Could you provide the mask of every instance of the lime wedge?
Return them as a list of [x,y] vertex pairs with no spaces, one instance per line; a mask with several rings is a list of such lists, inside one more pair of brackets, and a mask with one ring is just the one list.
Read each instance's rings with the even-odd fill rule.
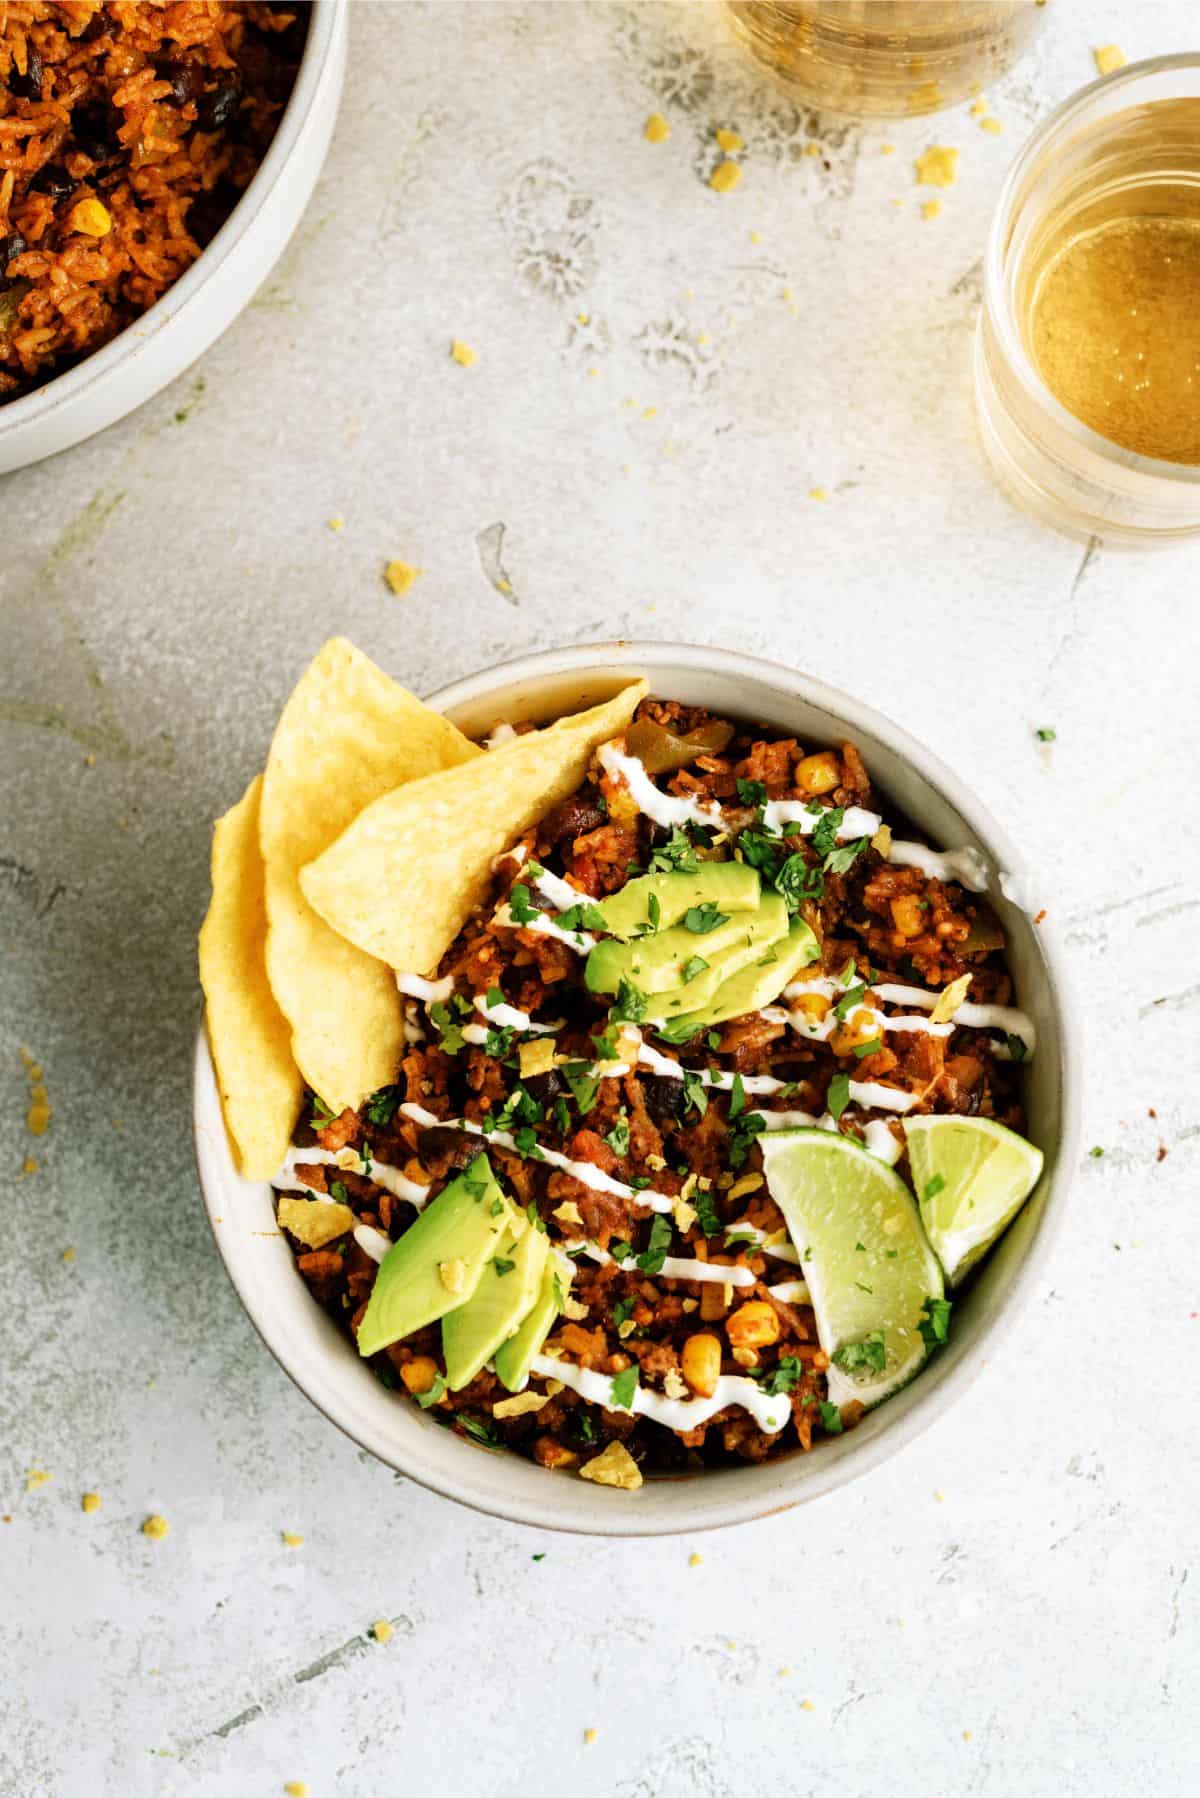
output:
[[813,1128],[772,1132],[759,1138],[769,1192],[784,1215],[809,1288],[821,1345],[832,1361],[827,1374],[830,1401],[840,1406],[854,1399],[868,1408],[888,1397],[918,1372],[930,1351],[921,1326],[929,1301],[943,1297],[942,1272],[925,1236],[913,1197],[895,1171],[846,1137],[830,1131]]
[[955,1286],[1009,1224],[1039,1179],[1044,1159],[1042,1152],[1022,1137],[990,1119],[933,1114],[904,1120],[914,1189],[919,1199],[923,1223],[951,1286]]

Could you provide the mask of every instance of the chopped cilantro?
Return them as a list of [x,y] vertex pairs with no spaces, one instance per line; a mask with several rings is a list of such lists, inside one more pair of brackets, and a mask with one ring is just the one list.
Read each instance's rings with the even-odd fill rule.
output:
[[567,931],[578,931],[584,929],[604,931],[608,929],[607,921],[602,911],[594,903],[581,901],[560,912],[558,916],[558,923]]
[[627,1260],[633,1252],[632,1244],[625,1240],[618,1239],[610,1241],[609,1250],[614,1260],[620,1264]]
[[737,783],[737,792],[740,803],[747,806],[763,806],[767,801],[767,791],[765,786],[762,782],[738,778]]
[[706,1238],[710,1238],[720,1233],[722,1226],[717,1211],[712,1191],[698,1190],[694,1195],[694,1208],[697,1214],[697,1219]]
[[715,1052],[720,1050],[721,1043],[722,1039],[721,1032],[717,1030],[713,1030],[708,1032],[706,1040],[709,1048]]
[[805,900],[819,900],[824,894],[824,877],[820,868],[809,866],[803,854],[797,851],[786,859],[775,876],[774,885],[785,901],[790,912],[796,912]]
[[672,1240],[673,1231],[671,1221],[660,1212],[653,1217],[647,1249],[637,1256],[637,1265],[643,1273],[655,1274],[661,1271]]
[[1049,743],[1055,741],[1057,736],[1056,730],[1052,727],[1038,727],[1035,733],[1038,740],[1044,743]]
[[780,840],[763,832],[743,831],[737,839],[738,848],[745,862],[757,870],[769,881],[773,880],[783,858]]
[[427,1391],[416,1395],[418,1403],[422,1409],[428,1409],[439,1401],[446,1391],[446,1382],[440,1370],[435,1376],[434,1381]]
[[650,872],[665,872],[676,871],[686,873],[695,873],[698,864],[693,845],[686,832],[679,827],[673,827],[667,843],[652,850],[648,866]]
[[513,1027],[497,1027],[489,1025],[486,1031],[484,1046],[486,1054],[502,1061],[509,1052],[515,1033]]
[[727,920],[727,914],[722,914],[714,903],[710,901],[688,908],[682,921],[686,930],[697,935],[708,934]]
[[580,1061],[566,1064],[562,1071],[569,1087],[580,1115],[585,1117],[595,1105],[599,1087],[599,1078],[591,1076],[587,1073],[587,1064]]
[[770,1396],[791,1392],[804,1376],[804,1366],[798,1357],[785,1355],[762,1383],[763,1390]]
[[824,859],[823,866],[825,872],[832,874],[843,874],[848,871],[860,853],[867,847],[869,838],[862,837],[830,851]]
[[544,1158],[538,1143],[534,1129],[529,1125],[523,1125],[513,1133],[514,1145],[518,1153],[525,1157],[539,1160]]
[[755,1139],[767,1128],[765,1117],[758,1113],[747,1113],[737,1120],[728,1142],[728,1158],[730,1169],[737,1170],[744,1167]]
[[850,1083],[849,1076],[844,1073],[836,1073],[830,1081],[826,1099],[827,1109],[835,1121],[839,1121],[849,1103],[850,1095],[849,1091]]
[[827,1433],[834,1435],[842,1433],[844,1426],[840,1410],[838,1406],[829,1401],[821,1401],[819,1407],[822,1424]]
[[454,1420],[474,1439],[491,1448],[501,1448],[504,1443],[491,1423],[467,1413],[459,1413]]
[[327,1108],[322,1100],[314,1093],[311,1100],[310,1125],[315,1131],[319,1131],[335,1119],[336,1115]]
[[852,1052],[856,1060],[861,1060],[882,1050],[884,1046],[883,1035],[879,1037],[854,1045]]
[[335,1201],[349,1205],[349,1196],[346,1186],[340,1181],[335,1180],[330,1183],[329,1194]]
[[561,1136],[566,1137],[570,1129],[570,1118],[568,1106],[566,1099],[560,1095],[554,1102],[553,1113],[555,1125]]
[[630,1131],[626,1110],[622,1108],[615,1123],[605,1137],[605,1141],[617,1156],[624,1157],[629,1153],[630,1143]]
[[704,1083],[699,1073],[693,1070],[683,1070],[683,1087],[685,1098],[685,1109],[692,1108],[702,1117],[708,1109],[708,1098]]
[[489,1209],[490,1215],[494,1217],[501,1215],[504,1209],[504,1203],[502,1199],[497,1197],[492,1203]]
[[513,922],[519,925],[527,924],[538,917],[537,909],[531,905],[529,887],[523,883],[517,883],[511,888],[508,901],[510,914]]
[[382,1087],[365,1101],[364,1111],[367,1121],[380,1128],[385,1128],[390,1125],[403,1096],[401,1087],[396,1085]]
[[856,1288],[870,1296],[873,1296],[873,1287],[856,1279],[853,1283]]
[[919,1321],[922,1338],[931,1350],[945,1344],[948,1338],[948,1331],[952,1302],[943,1298],[927,1298]]
[[609,1012],[609,1021],[618,1022],[627,1021],[636,1023],[645,1018],[648,1004],[647,996],[631,982],[621,978],[616,999]]
[[485,1004],[491,1010],[498,1005],[505,1003],[505,996],[501,988],[497,986],[489,987],[485,997]]
[[447,1055],[457,1055],[465,1044],[461,1027],[446,1003],[437,1001],[430,1008],[429,1015],[439,1034],[440,1046]]
[[745,1112],[747,1104],[744,1082],[740,1073],[736,1073],[733,1078],[730,1093],[731,1093],[728,1114],[730,1121],[735,1120]]
[[940,1174],[934,1174],[926,1184],[923,1191],[922,1197],[925,1202],[931,1202],[945,1187],[945,1178]]
[[1005,1042],[1012,1060],[1019,1063],[1025,1061],[1028,1055],[1028,1046],[1022,1037],[1010,1032],[1005,1034]]
[[634,1297],[628,1297],[617,1301],[613,1307],[612,1318],[614,1327],[619,1329],[620,1325],[630,1318],[636,1301]]
[[498,1276],[502,1277],[514,1270],[516,1264],[515,1260],[494,1255],[491,1259],[491,1264],[495,1269]]
[[707,970],[710,964],[701,955],[693,955],[684,965],[682,971],[682,979],[685,984],[696,978],[699,974]]
[[561,1276],[558,1271],[554,1271],[551,1276],[552,1292],[556,1306],[561,1311],[565,1303],[565,1290]]
[[612,1382],[610,1407],[627,1410],[631,1410],[639,1379],[639,1367],[636,1362],[614,1376]]
[[834,1016],[840,1020],[845,1020],[849,1014],[859,1003],[863,998],[867,989],[864,983],[858,983],[848,989],[834,1007]]
[[652,892],[647,896],[647,911],[649,924],[651,931],[656,931],[660,928],[661,910],[660,903],[656,894]]
[[546,1554],[545,1551],[540,1553],[536,1553],[531,1556],[532,1562],[540,1562],[546,1558]]
[[833,1353],[832,1361],[847,1374],[861,1368],[868,1368],[882,1372],[886,1363],[886,1351],[884,1333],[878,1328],[860,1341],[844,1344]]
[[818,820],[811,836],[812,845],[819,858],[824,859],[836,849],[838,832],[844,820],[844,808],[839,807],[819,808]]

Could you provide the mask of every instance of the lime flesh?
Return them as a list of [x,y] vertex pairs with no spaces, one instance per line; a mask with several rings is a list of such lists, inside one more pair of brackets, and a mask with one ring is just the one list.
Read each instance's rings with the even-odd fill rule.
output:
[[949,1285],[955,1286],[1007,1227],[1039,1179],[1044,1159],[1041,1151],[1017,1134],[990,1119],[937,1115],[904,1120],[913,1182],[926,1232],[942,1264]]
[[830,1401],[840,1406],[854,1400],[869,1408],[895,1392],[919,1371],[929,1352],[920,1324],[929,1300],[943,1296],[942,1271],[927,1241],[914,1199],[896,1172],[847,1138],[824,1129],[775,1131],[760,1138],[765,1176],[770,1194],[783,1213],[807,1281],[822,1349],[831,1357],[827,1377]]

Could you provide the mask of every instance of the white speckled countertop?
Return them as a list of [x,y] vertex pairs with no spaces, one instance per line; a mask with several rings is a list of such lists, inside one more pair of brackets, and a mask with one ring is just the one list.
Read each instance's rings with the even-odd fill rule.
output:
[[[2,483],[0,1070],[5,1272],[0,1321],[0,1791],[4,1798],[265,1798],[302,1779],[314,1798],[463,1793],[669,1798],[1180,1795],[1194,1792],[1200,1751],[1200,1408],[1196,1405],[1200,856],[1194,805],[1200,544],[1151,557],[1082,550],[1012,512],[979,462],[967,365],[985,223],[1008,161],[1036,117],[1093,74],[1091,47],[1116,39],[1132,57],[1189,46],[1189,0],[1059,4],[1042,43],[989,97],[1004,134],[983,134],[964,106],[938,119],[860,129],[802,117],[761,88],[705,10],[654,5],[355,5],[350,77],[334,149],[307,222],[261,296],[190,376],[102,438]],[[203,1223],[188,1143],[195,929],[205,903],[209,819],[240,794],[301,665],[339,630],[422,690],[529,647],[617,634],[693,638],[781,657],[855,690],[934,746],[1030,846],[1073,951],[1090,1062],[1086,1155],[1050,1276],[1022,1325],[957,1409],[879,1474],[820,1506],[707,1539],[595,1544],[496,1524],[427,1495],[354,1450],[290,1386],[243,1318]],[[960,181],[922,221],[912,158],[932,141],[961,147]],[[703,185],[718,123],[746,137],[742,185],[724,197]],[[42,1061],[54,1118],[40,1141],[27,1135],[24,1048]],[[380,578],[394,555],[424,570],[402,600]],[[651,109],[672,124],[660,147],[640,135]],[[139,1533],[148,1512],[170,1521],[160,1544]],[[449,359],[452,336],[478,351],[469,370]]]

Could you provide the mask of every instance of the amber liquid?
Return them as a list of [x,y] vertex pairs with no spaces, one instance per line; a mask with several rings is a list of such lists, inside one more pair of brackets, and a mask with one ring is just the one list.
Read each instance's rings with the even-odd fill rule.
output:
[[1020,282],[1020,317],[1028,351],[1051,393],[1077,418],[1113,443],[1144,456],[1200,466],[1200,100],[1160,102],[1105,121],[1058,209],[1051,208],[1028,247]]
[[759,62],[797,97],[816,107],[855,116],[901,116],[928,113],[948,106],[997,79],[1024,50],[1046,17],[1046,0],[724,0],[732,30]]

